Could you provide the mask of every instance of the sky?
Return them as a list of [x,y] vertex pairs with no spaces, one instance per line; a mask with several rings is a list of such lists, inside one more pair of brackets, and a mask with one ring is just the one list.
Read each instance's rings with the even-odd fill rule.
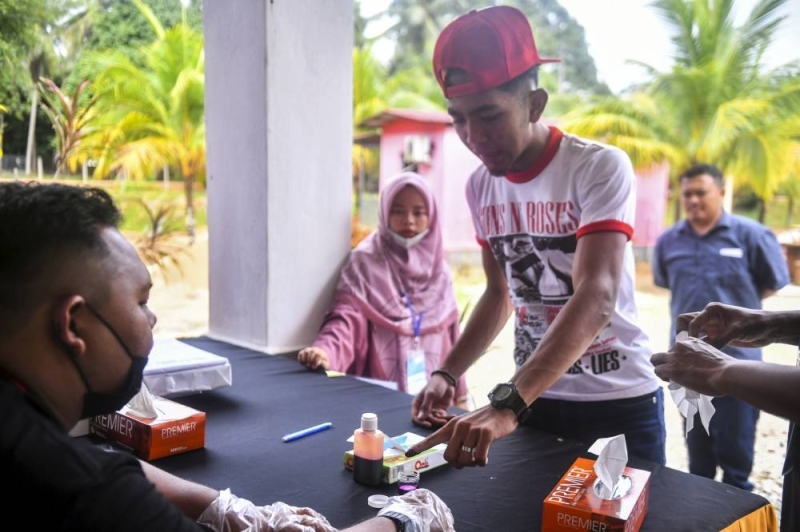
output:
[[[617,93],[634,83],[645,81],[644,72],[640,67],[626,64],[626,60],[638,60],[661,70],[667,70],[671,64],[672,47],[668,28],[653,8],[648,6],[652,0],[557,0],[584,29],[589,51],[595,61],[600,79],[606,82],[611,90]],[[773,67],[800,58],[800,0],[788,0],[781,13],[787,15],[766,58],[767,65]],[[385,9],[390,0],[361,0],[362,14],[368,15]],[[737,0],[737,17],[747,15],[757,0]],[[379,58],[385,53],[387,58],[392,50],[377,45],[374,51]],[[544,56],[552,51],[541,49]]]

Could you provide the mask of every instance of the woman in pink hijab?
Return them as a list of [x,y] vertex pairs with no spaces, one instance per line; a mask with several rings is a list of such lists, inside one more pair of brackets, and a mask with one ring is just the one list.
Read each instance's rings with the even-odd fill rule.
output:
[[455,402],[464,407],[468,394],[464,377],[457,380],[445,372],[437,371],[459,335],[459,315],[450,271],[445,261],[436,203],[428,184],[420,174],[405,171],[383,186],[380,199],[379,228],[354,248],[342,270],[332,307],[326,315],[314,345],[299,351],[298,360],[309,368],[322,368],[396,383],[399,390],[416,394],[430,378],[442,378],[455,387]]

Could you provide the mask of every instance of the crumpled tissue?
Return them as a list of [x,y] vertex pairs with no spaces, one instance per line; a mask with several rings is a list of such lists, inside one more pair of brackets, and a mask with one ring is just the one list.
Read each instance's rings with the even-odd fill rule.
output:
[[594,465],[594,470],[601,485],[597,495],[604,499],[613,499],[621,497],[630,486],[629,482],[624,485],[619,482],[627,463],[628,457],[626,442],[624,433],[613,437],[599,439],[587,450],[591,453],[598,455]]
[[158,417],[158,413],[154,404],[153,397],[145,384],[142,384],[140,391],[133,397],[129,401],[126,406],[126,409],[133,414],[145,419],[152,419]]
[[[668,389],[673,400],[686,421],[685,426],[685,430],[686,436],[694,427],[694,422],[695,414],[699,413],[702,424],[708,434],[709,432],[709,424],[711,419],[715,412],[715,408],[711,401],[713,397],[699,393],[684,387],[674,382],[669,382]],[[684,340],[689,337],[687,331],[680,331],[676,337],[676,341]]]

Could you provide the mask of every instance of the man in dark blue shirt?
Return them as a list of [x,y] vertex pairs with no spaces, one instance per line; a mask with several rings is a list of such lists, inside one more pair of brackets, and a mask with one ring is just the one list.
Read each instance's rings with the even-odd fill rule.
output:
[[[722,206],[725,192],[723,174],[715,165],[697,164],[688,169],[680,178],[683,207],[687,218],[669,228],[658,238],[653,259],[654,284],[671,290],[672,333],[676,331],[676,322],[679,314],[700,311],[711,301],[753,309],[762,309],[762,300],[789,283],[787,264],[776,238],[770,229],[750,219],[725,212]],[[697,419],[687,437],[689,472],[714,479],[718,467],[722,469],[722,481],[749,491],[754,487],[749,480],[752,467],[758,409],[733,397],[726,396],[713,399],[716,411],[709,425],[709,435]],[[729,347],[723,350],[735,358],[745,360],[762,360],[761,348]]]

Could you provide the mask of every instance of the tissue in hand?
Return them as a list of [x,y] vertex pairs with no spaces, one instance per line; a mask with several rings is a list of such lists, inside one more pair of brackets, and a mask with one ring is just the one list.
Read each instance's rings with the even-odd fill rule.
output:
[[[695,414],[699,413],[702,424],[708,434],[709,432],[709,424],[712,417],[715,412],[715,408],[711,402],[712,397],[698,393],[673,382],[669,382],[668,389],[678,409],[685,419],[685,431],[686,435],[693,429],[694,425]],[[687,331],[680,331],[676,337],[676,341],[684,340],[689,337]]]
[[627,451],[624,434],[613,437],[599,439],[589,448],[589,452],[599,455],[596,460],[578,458],[544,500],[542,532],[565,532],[579,530],[615,530],[634,532],[639,530],[646,514],[649,500],[650,472],[627,467]]
[[138,456],[146,460],[151,460],[204,447],[206,414],[177,402],[150,394],[147,387],[143,385],[139,393],[117,412],[92,418],[89,423],[89,433],[106,439],[133,451]]

